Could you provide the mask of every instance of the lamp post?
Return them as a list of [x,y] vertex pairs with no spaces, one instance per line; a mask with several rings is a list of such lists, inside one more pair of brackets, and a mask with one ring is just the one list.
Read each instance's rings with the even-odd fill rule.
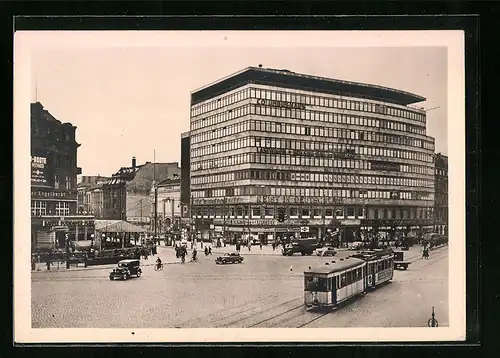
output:
[[222,235],[224,243],[226,242],[226,220],[225,222],[226,217],[225,213],[226,205],[226,197],[223,198],[222,209],[223,224],[222,231]]
[[70,267],[69,258],[69,234],[67,233],[65,233],[65,246],[66,264],[66,269],[69,269]]

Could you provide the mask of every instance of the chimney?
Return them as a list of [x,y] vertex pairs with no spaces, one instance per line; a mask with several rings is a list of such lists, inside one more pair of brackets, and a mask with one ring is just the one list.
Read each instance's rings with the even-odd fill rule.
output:
[[132,167],[135,171],[136,165],[136,157],[134,157],[136,156],[132,157]]

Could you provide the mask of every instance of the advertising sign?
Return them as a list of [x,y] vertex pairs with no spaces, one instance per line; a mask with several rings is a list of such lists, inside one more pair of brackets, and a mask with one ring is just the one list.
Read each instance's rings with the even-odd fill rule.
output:
[[36,156],[32,156],[31,159],[31,180],[32,184],[47,185],[46,174],[47,158],[43,157]]

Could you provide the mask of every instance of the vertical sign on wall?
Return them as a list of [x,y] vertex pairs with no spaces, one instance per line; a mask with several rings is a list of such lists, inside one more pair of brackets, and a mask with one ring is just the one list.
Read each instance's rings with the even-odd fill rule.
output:
[[32,184],[36,185],[37,184],[47,185],[46,174],[46,172],[47,158],[43,157],[36,156],[32,156],[31,159],[31,180]]

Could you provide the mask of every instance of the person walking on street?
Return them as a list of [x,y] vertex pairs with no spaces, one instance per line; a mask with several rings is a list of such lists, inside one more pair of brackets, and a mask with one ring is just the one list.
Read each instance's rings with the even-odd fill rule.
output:
[[249,253],[251,250],[251,243],[249,240],[247,246],[248,248]]
[[34,255],[32,256],[31,265],[31,270],[34,271],[36,270],[36,259]]
[[262,241],[259,242],[260,250],[262,250],[262,245],[263,247]]

